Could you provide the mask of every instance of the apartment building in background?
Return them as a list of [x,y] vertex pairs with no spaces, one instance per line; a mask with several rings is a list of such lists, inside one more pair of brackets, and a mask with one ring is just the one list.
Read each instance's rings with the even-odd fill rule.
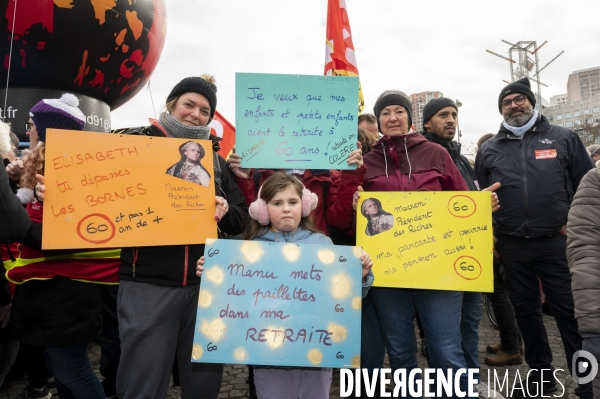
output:
[[409,95],[411,99],[413,110],[412,109],[413,119],[413,124],[414,128],[418,131],[423,131],[422,118],[423,107],[427,104],[430,100],[438,98],[443,97],[443,93],[436,91],[427,91],[425,92],[417,93]]
[[568,102],[573,103],[583,101],[600,96],[600,67],[596,67],[588,69],[576,71],[569,75],[567,84],[568,98]]
[[548,119],[551,124],[563,126],[575,131],[582,135],[587,133],[585,130],[586,126],[594,126],[600,124],[600,67],[576,71],[569,75],[567,86],[567,94],[562,94],[551,97],[550,102],[550,106],[544,108],[543,113]]
[[568,95],[569,94],[566,93],[557,95],[551,97],[550,100],[549,106],[554,106],[566,104],[568,101]]

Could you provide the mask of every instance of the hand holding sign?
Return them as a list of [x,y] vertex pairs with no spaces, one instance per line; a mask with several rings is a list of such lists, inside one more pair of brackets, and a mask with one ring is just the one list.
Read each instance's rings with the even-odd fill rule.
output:
[[491,196],[492,204],[492,212],[495,212],[500,208],[499,201],[497,194],[495,192],[501,185],[498,181],[490,186],[480,191],[488,191],[492,192]]
[[242,168],[241,163],[241,158],[239,154],[232,152],[227,159],[228,166],[233,174],[238,177],[244,179],[250,179],[250,168]]
[[46,186],[45,185],[45,179],[44,175],[36,174],[36,178],[38,182],[35,187],[35,189],[36,195],[39,201],[43,202],[45,199]]

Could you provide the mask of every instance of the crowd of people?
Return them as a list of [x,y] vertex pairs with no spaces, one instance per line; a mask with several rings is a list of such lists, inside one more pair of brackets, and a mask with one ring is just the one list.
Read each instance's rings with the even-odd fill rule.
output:
[[[216,84],[211,76],[185,78],[172,88],[159,120],[150,120],[149,126],[119,132],[189,140],[179,147],[181,159],[165,173],[203,185],[214,179],[217,223],[221,238],[344,245],[355,245],[357,212],[368,220],[365,235],[375,235],[390,229],[395,221],[376,198],[369,198],[370,191],[489,191],[494,221],[494,294],[489,293],[500,328],[500,343],[487,344],[486,364],[497,367],[527,362],[531,369],[522,391],[525,396],[546,396],[558,389],[552,377],[552,355],[542,317],[541,291],[556,320],[568,360],[584,349],[600,359],[600,247],[594,232],[600,213],[600,173],[591,159],[600,156],[599,147],[587,151],[576,133],[552,124],[535,110],[536,99],[526,78],[505,86],[498,97],[498,110],[504,119],[497,134],[482,136],[474,164],[461,154],[461,145],[454,140],[458,123],[458,106],[449,98],[432,99],[423,109],[423,133],[413,130],[413,108],[408,96],[400,90],[386,90],[375,100],[374,113],[359,115],[357,148],[348,155],[349,170],[275,170],[243,168],[240,156],[233,152],[226,160],[217,153],[219,139],[211,135],[209,125],[217,108]],[[200,281],[204,265],[204,245],[49,251],[41,250],[46,128],[82,130],[86,121],[75,96],[66,93],[61,99],[44,99],[32,107],[26,128],[33,152],[16,157],[8,125],[0,124],[0,148],[7,169],[0,171],[0,251],[7,273],[0,290],[0,385],[19,351],[26,351],[29,385],[19,398],[49,398],[48,382],[53,379],[61,398],[165,398],[170,379],[181,386],[183,398],[218,398],[223,365],[190,362]],[[456,291],[373,287],[372,259],[364,252],[361,259],[363,281],[361,367],[372,371],[383,366],[386,351],[392,369],[418,369],[414,320],[418,324],[429,367],[447,370],[478,369],[478,327],[481,316],[481,293]],[[250,381],[258,398],[328,398],[332,376],[331,368],[253,367]],[[87,356],[87,343],[95,340],[102,347],[101,381],[95,376]],[[575,393],[585,399],[600,396],[600,377],[579,385]],[[200,161],[207,153],[195,140],[213,141],[213,170],[206,170]],[[467,391],[467,375],[461,376],[460,389]],[[358,211],[359,198],[366,198]]]

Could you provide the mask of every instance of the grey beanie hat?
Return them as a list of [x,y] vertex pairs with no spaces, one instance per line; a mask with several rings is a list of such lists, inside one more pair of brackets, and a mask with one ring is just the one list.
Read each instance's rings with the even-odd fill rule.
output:
[[423,108],[423,122],[422,120],[423,125],[426,123],[442,109],[450,106],[455,108],[458,112],[458,108],[453,100],[445,97],[441,97],[439,98],[430,100]]
[[405,108],[407,112],[408,116],[409,130],[412,125],[412,104],[410,99],[404,92],[397,90],[387,90],[380,95],[376,101],[374,108],[374,113],[376,117],[379,130],[381,132],[379,117],[382,110],[386,107],[390,105],[399,105]]

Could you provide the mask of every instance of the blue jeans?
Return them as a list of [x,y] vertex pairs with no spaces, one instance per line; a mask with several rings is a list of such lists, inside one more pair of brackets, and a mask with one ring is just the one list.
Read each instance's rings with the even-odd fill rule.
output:
[[93,371],[89,362],[87,350],[87,343],[77,345],[68,347],[44,348],[47,365],[51,373],[55,378],[59,395],[61,399],[79,398],[84,399],[105,399],[104,391],[100,382]]
[[[454,291],[422,290],[410,289],[381,288],[372,288],[372,298],[378,315],[392,370],[407,368],[407,376],[413,368],[418,368],[417,357],[417,345],[414,331],[413,314],[413,306],[418,310],[427,340],[429,365],[433,368],[450,369],[454,372],[461,368],[466,368],[465,360],[461,346],[461,334],[460,330],[462,299],[462,293]],[[462,374],[460,386],[463,391],[467,391],[467,376]]]
[[[482,294],[478,292],[464,292],[463,296],[461,316],[460,330],[462,338],[462,347],[466,364],[468,368],[473,368],[480,369],[480,364],[478,358],[478,343],[479,339],[478,334],[478,327],[481,317],[481,304]],[[479,372],[475,376],[479,382]]]

